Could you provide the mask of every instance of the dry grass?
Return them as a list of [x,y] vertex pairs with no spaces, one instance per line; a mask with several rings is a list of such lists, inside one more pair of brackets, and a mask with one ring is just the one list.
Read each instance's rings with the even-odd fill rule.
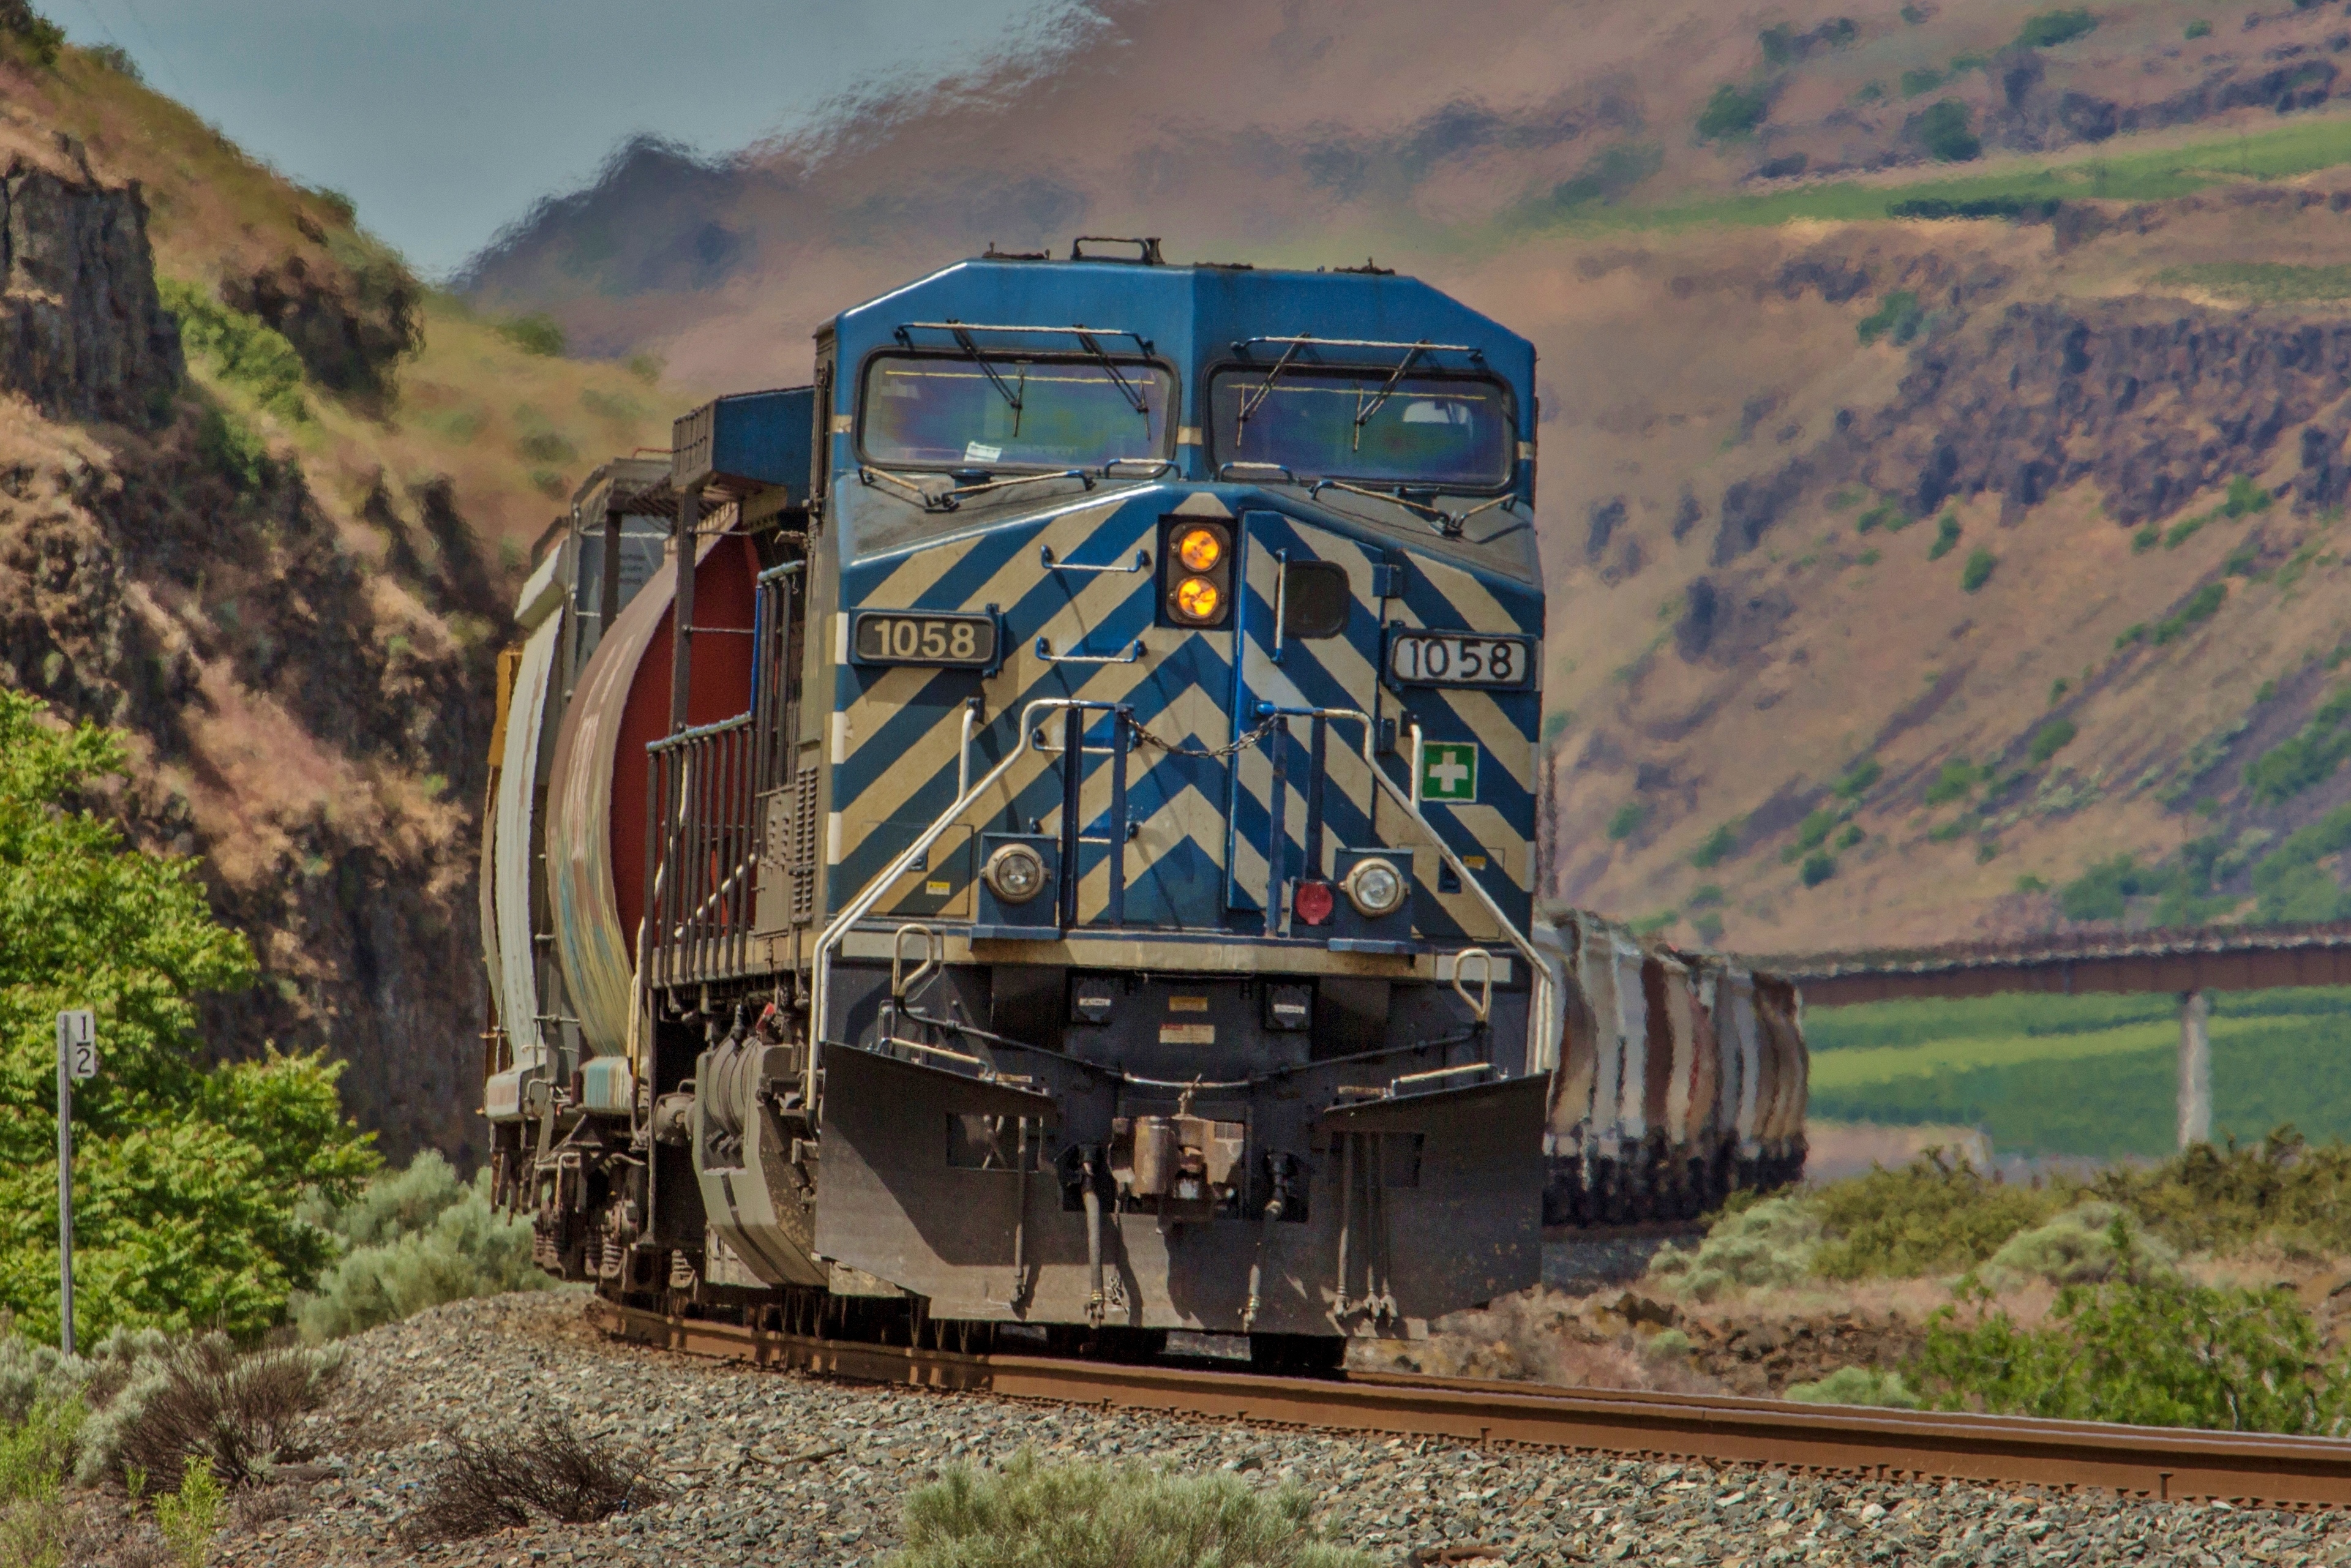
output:
[[559,1413],[524,1429],[504,1430],[475,1437],[452,1432],[445,1438],[449,1449],[428,1483],[428,1492],[407,1527],[419,1542],[464,1539],[527,1524],[540,1517],[564,1523],[594,1522],[619,1511],[660,1501],[662,1493],[638,1461],[603,1441],[580,1434]]

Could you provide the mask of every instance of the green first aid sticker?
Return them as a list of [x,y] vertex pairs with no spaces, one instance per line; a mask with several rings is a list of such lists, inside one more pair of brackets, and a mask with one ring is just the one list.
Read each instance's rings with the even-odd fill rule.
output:
[[1424,746],[1421,770],[1421,795],[1425,800],[1445,802],[1474,802],[1478,797],[1479,747],[1473,744],[1430,743]]

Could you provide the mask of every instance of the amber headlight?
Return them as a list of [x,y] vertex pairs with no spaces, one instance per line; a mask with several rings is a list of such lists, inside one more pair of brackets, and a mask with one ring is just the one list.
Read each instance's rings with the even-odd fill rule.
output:
[[1205,578],[1192,576],[1178,583],[1174,598],[1176,611],[1181,618],[1196,622],[1213,622],[1221,614],[1223,607],[1222,595],[1217,586]]
[[1045,888],[1046,875],[1043,862],[1034,850],[1021,843],[1002,846],[991,854],[983,871],[984,880],[999,901],[1012,904],[1022,904],[1037,896]]
[[1402,904],[1405,891],[1404,877],[1394,864],[1383,859],[1374,858],[1358,862],[1350,872],[1343,887],[1353,907],[1364,918],[1378,918],[1392,913]]
[[1214,569],[1223,558],[1224,549],[1222,541],[1214,530],[1196,527],[1182,535],[1177,545],[1177,556],[1186,569],[1193,573],[1205,573]]

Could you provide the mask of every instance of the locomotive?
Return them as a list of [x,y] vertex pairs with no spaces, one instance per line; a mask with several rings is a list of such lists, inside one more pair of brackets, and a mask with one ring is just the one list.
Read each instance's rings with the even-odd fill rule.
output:
[[[1531,895],[1544,602],[1533,531],[1537,403],[1531,343],[1426,285],[1371,266],[1311,272],[1165,262],[1156,240],[1083,240],[1063,257],[993,251],[840,313],[817,334],[810,384],[721,398],[677,421],[669,461],[617,460],[596,471],[548,535],[517,608],[525,640],[502,658],[481,895],[492,1004],[484,1065],[496,1191],[532,1218],[538,1262],[624,1302],[913,1342],[1154,1354],[1176,1331],[1269,1366],[1329,1366],[1351,1336],[1416,1334],[1437,1316],[1536,1282],[1543,1218],[1610,1221],[1648,1186],[1720,1185],[1729,1158],[1672,1180],[1561,1057],[1599,1052],[1576,945],[1537,919]],[[1719,1144],[1737,1115],[1697,1117]]]

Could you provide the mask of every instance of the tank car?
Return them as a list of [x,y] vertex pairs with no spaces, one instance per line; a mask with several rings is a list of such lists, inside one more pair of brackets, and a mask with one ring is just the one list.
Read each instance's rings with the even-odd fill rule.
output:
[[497,1192],[531,1216],[539,1262],[623,1301],[831,1332],[1150,1354],[1178,1330],[1268,1365],[1329,1365],[1352,1335],[1395,1335],[1537,1281],[1549,1167],[1601,1218],[1648,1145],[1554,1085],[1573,994],[1606,967],[1534,932],[1534,795],[1544,603],[1534,538],[1536,392],[1531,344],[1429,286],[1382,270],[1168,265],[1152,240],[1073,244],[1067,258],[989,253],[841,312],[817,334],[810,385],[719,399],[678,421],[669,459],[600,468],[547,538],[517,608],[525,640],[503,660],[481,920],[494,998],[483,1062]]

